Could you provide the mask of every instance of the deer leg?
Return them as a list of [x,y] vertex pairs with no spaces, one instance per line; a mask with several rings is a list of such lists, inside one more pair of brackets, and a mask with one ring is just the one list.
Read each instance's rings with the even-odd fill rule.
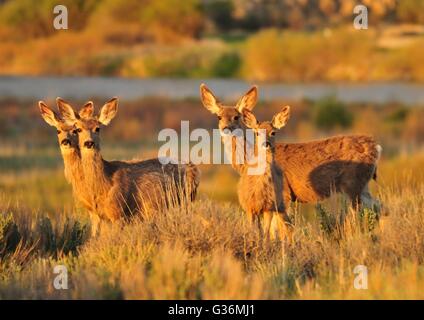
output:
[[291,243],[293,242],[293,227],[289,218],[286,212],[274,212],[273,214],[276,220],[279,236],[282,242],[286,239]]
[[249,211],[246,212],[246,213],[249,226],[251,227],[253,226],[254,218],[253,213]]
[[91,227],[91,235],[92,237],[96,237],[99,234],[101,225],[101,220],[99,216],[95,213],[94,212],[90,212],[89,215],[90,215]]
[[380,212],[381,208],[381,205],[379,201],[373,198],[370,192],[369,193],[369,188],[367,184],[362,191],[360,197],[362,206],[365,208],[367,208],[377,212]]
[[268,211],[266,211],[263,213],[264,221],[264,234],[266,238],[267,241],[274,238],[274,234],[271,229],[271,224],[273,216],[273,213]]
[[259,215],[255,215],[254,218],[256,221],[257,228],[259,233],[260,239],[263,239],[264,234],[263,231],[263,227],[261,223],[261,216]]

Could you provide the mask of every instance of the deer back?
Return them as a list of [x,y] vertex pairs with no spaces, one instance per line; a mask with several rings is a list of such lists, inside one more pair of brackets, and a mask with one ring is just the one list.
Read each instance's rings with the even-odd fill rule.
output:
[[378,146],[374,140],[370,136],[356,135],[351,136],[340,136],[304,143],[278,143],[276,147],[276,160],[280,166],[284,168],[284,173],[290,187],[294,193],[297,199],[303,202],[316,202],[331,195],[331,191],[344,192],[353,197],[358,195],[372,178],[375,171],[375,167],[379,157],[379,151]]

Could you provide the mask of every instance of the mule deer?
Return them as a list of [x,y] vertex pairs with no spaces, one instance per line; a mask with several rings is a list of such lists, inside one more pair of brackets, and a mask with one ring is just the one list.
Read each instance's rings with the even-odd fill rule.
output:
[[231,160],[232,167],[239,173],[241,172],[244,163],[246,159],[246,145],[248,141],[239,139],[238,135],[242,134],[242,113],[243,109],[252,110],[257,102],[257,86],[253,87],[239,100],[235,106],[227,106],[222,104],[203,83],[200,87],[201,100],[205,108],[213,114],[217,116],[218,120],[218,125],[222,141],[226,147],[225,151],[227,155]]
[[259,148],[265,149],[266,155],[266,162],[263,174],[249,174],[248,169],[250,165],[246,163],[241,166],[241,175],[238,187],[238,195],[240,204],[246,213],[251,225],[255,219],[258,223],[260,229],[260,216],[263,216],[265,237],[269,238],[272,218],[276,219],[277,224],[281,241],[286,237],[291,238],[291,225],[285,207],[282,196],[283,192],[283,170],[278,165],[275,160],[275,132],[285,126],[289,118],[290,107],[286,105],[281,112],[275,115],[271,121],[258,122],[250,110],[246,109],[242,110],[243,116],[243,121],[247,127],[253,130],[258,137],[260,130],[265,131],[265,141],[261,143],[259,138],[256,139],[255,150],[256,155]]
[[[330,196],[333,191],[347,193],[354,207],[361,205],[378,210],[380,205],[377,200],[373,199],[368,189],[368,184],[371,179],[376,177],[377,163],[381,154],[382,148],[370,137],[362,135],[347,135],[333,137],[326,139],[302,143],[276,143],[275,157],[279,166],[284,168],[283,191],[283,198],[287,208],[291,201],[310,203],[321,201]],[[243,109],[253,110],[257,100],[258,94],[256,86],[252,87],[239,101],[236,106],[223,106],[208,88],[203,83],[200,87],[202,103],[207,110],[218,116],[218,125],[221,132],[227,131],[225,139],[236,139],[231,137],[231,132],[242,129],[242,125],[239,119]],[[241,148],[236,148],[233,143],[231,159],[235,159],[235,153]],[[233,162],[232,167],[240,173],[240,166]]]
[[[58,114],[47,106],[42,100],[38,104],[40,113],[45,122],[56,128],[59,145],[64,164],[64,171],[66,180],[72,185],[74,197],[85,207],[91,211],[91,206],[89,201],[84,192],[84,186],[80,151],[78,143],[78,137],[72,133],[73,127],[65,122]],[[67,103],[59,98],[56,101],[58,105],[65,104]]]
[[197,167],[191,163],[182,165],[174,164],[162,164],[160,159],[152,159],[141,161],[107,161],[102,158],[100,151],[100,130],[102,126],[107,126],[117,113],[118,107],[118,98],[113,98],[103,106],[98,116],[94,116],[94,107],[92,103],[88,103],[78,114],[68,105],[60,105],[60,110],[63,118],[70,124],[74,126],[74,132],[78,137],[79,147],[81,151],[81,161],[84,178],[85,190],[95,213],[99,216],[101,220],[113,222],[124,219],[124,220],[137,213],[147,214],[163,209],[168,206],[182,204],[186,201],[194,201],[199,183],[200,173]]

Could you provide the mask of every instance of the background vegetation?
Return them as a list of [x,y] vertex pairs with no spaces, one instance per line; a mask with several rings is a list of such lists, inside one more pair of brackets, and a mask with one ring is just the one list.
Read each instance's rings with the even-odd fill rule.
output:
[[[235,77],[258,81],[283,81],[288,82],[311,81],[423,81],[424,64],[421,58],[424,46],[424,29],[421,25],[424,21],[424,2],[420,0],[389,0],[363,1],[369,8],[369,29],[358,31],[353,28],[353,11],[356,1],[321,0],[291,1],[189,0],[185,1],[172,0],[112,1],[108,0],[66,1],[44,0],[35,2],[30,0],[0,1],[0,75],[69,75],[140,77]],[[53,7],[60,3],[69,8],[69,30],[57,30],[53,28]]]

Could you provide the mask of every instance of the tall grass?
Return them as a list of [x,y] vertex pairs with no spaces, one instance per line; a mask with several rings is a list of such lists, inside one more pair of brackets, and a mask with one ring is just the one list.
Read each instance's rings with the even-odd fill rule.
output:
[[[294,204],[290,211],[295,223],[294,244],[266,243],[261,240],[257,231],[251,229],[237,203],[236,186],[238,177],[228,165],[203,165],[198,201],[186,210],[173,209],[126,225],[108,228],[96,238],[89,237],[89,221],[87,212],[74,205],[71,188],[65,181],[62,162],[52,129],[31,119],[39,117],[30,103],[6,101],[2,105],[0,120],[3,140],[0,149],[0,298],[96,298],[155,299],[176,298],[203,299],[208,298],[251,299],[353,298],[370,299],[422,298],[424,251],[424,192],[423,155],[418,148],[408,148],[412,137],[416,146],[421,146],[421,129],[414,120],[423,110],[390,104],[382,108],[363,105],[339,105],[353,116],[351,131],[373,133],[385,149],[378,168],[378,183],[371,182],[372,191],[382,202],[383,208],[379,223],[373,211],[356,212],[349,209],[343,196],[335,196],[316,207],[312,205]],[[178,128],[180,124],[174,119],[189,119],[191,127],[215,128],[217,119],[204,116],[206,111],[193,101],[173,101],[161,99],[124,102],[125,111],[105,133],[103,153],[106,159],[127,159],[140,156],[144,158],[157,156],[153,135],[162,127]],[[293,117],[279,141],[290,141],[344,132],[338,127],[321,129],[313,125],[317,120],[315,109],[332,109],[325,100],[317,105],[309,101],[297,102],[293,105]],[[56,265],[65,265],[69,272],[69,290],[55,290],[53,284]],[[354,269],[358,264],[368,267],[368,290],[354,289]],[[274,101],[254,109],[260,119],[268,119],[283,103]],[[133,144],[141,135],[146,143]]]
[[[38,212],[14,204],[2,205],[0,209],[0,298],[33,298],[162,299],[319,299],[338,298],[381,299],[422,298],[424,251],[424,218],[422,214],[424,206],[423,179],[410,179],[400,162],[383,162],[380,168],[380,183],[372,187],[384,205],[383,217],[371,228],[363,213],[353,211],[346,206],[343,196],[335,196],[315,209],[310,206],[294,206],[291,213],[296,223],[294,244],[264,243],[255,229],[251,229],[237,204],[216,201],[204,194],[187,210],[171,209],[158,215],[134,220],[128,225],[109,227],[96,238],[88,237],[88,219],[84,213],[75,210],[49,215],[42,209]],[[57,275],[52,271],[56,265],[65,265],[69,272],[69,290],[55,290],[52,283]],[[353,285],[355,275],[352,271],[356,265],[365,265],[368,269],[368,290],[356,290]],[[399,168],[395,176],[389,176],[393,166]],[[10,189],[4,187],[2,191],[6,197]],[[322,225],[325,217],[327,226]],[[53,191],[49,197],[56,197]]]

